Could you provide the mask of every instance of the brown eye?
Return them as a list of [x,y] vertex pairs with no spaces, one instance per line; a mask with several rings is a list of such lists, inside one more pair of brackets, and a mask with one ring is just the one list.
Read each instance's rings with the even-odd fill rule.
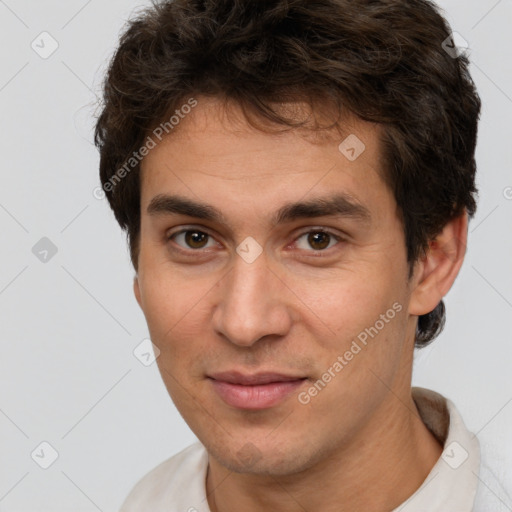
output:
[[317,250],[321,250],[326,248],[329,244],[331,238],[330,235],[324,232],[310,232],[308,235],[308,242],[310,246]]
[[[335,235],[329,232],[322,230],[311,230],[299,236],[296,243],[298,248],[311,252],[319,252],[323,251],[328,248],[332,247],[337,241],[341,241],[341,237]],[[299,243],[300,240],[306,238],[306,243]]]
[[212,245],[208,246],[207,244],[210,238],[210,235],[206,233],[199,230],[184,230],[173,234],[168,237],[169,240],[174,240],[181,248],[186,249],[202,249],[212,247]]
[[188,245],[193,248],[203,248],[205,244],[205,241],[207,241],[208,235],[204,233],[197,231],[186,231],[185,234],[185,240]]

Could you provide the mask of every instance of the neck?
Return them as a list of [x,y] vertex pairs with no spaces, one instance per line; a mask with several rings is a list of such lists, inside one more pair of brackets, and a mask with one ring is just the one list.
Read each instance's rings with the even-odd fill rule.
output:
[[209,505],[212,512],[221,512],[279,510],[283,512],[302,512],[306,510],[321,510],[325,512],[347,512],[357,510],[371,510],[375,512],[388,512],[399,506],[421,486],[442,453],[442,447],[422,422],[412,396],[409,385],[406,393],[398,394],[390,390],[387,401],[378,409],[368,423],[348,445],[334,447],[328,458],[300,473],[277,477],[265,475],[241,474],[231,472],[210,456],[206,485]]

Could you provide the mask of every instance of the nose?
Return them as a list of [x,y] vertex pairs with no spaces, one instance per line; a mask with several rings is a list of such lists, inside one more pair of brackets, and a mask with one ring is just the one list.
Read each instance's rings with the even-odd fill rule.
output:
[[213,324],[215,331],[234,344],[243,347],[250,347],[263,337],[282,337],[290,330],[292,322],[290,304],[286,302],[293,295],[284,283],[268,265],[263,252],[255,261],[249,263],[237,255],[232,268],[224,277],[219,285],[219,301],[213,315]]

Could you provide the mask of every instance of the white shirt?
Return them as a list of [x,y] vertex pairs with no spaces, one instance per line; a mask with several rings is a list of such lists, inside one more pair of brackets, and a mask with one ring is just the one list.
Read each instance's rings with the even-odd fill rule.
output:
[[[512,506],[506,493],[487,466],[481,464],[480,442],[465,426],[460,415],[452,402],[436,392],[424,388],[412,387],[412,395],[424,423],[444,447],[444,451],[421,486],[404,502],[392,512],[512,512]],[[122,506],[120,512],[211,512],[206,497],[205,481],[208,464],[208,454],[201,442],[196,442],[159,465],[147,474],[135,485]]]

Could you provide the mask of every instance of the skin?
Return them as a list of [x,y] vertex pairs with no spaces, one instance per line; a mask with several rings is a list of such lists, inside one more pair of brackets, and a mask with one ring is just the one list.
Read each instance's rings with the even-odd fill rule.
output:
[[[333,130],[317,137],[310,132],[293,130],[285,133],[265,133],[250,126],[235,103],[227,108],[214,98],[198,97],[198,106],[146,156],[142,164],[140,250],[134,292],[147,321],[152,341],[162,351],[157,361],[164,383],[179,412],[210,454],[206,486],[211,512],[280,510],[284,512],[369,510],[387,512],[398,506],[419,488],[442,453],[442,448],[422,422],[410,392],[414,336],[418,315],[430,312],[450,289],[462,264],[467,234],[467,214],[448,223],[423,258],[416,262],[412,278],[408,282],[405,240],[393,195],[381,178],[378,126],[347,117],[340,132]],[[253,412],[229,406],[215,392],[208,374],[233,370],[253,374],[264,370],[308,377],[299,390],[274,407]],[[348,193],[371,211],[371,224],[343,217],[318,217],[272,226],[268,219],[284,203],[326,196],[335,191]],[[396,302],[403,307],[308,404],[299,403],[298,393],[309,389],[351,345],[358,334],[374,324]],[[163,193],[179,195],[217,207],[226,220],[218,223],[176,214],[148,215],[147,208],[153,197]],[[337,148],[346,135],[355,133],[367,148],[355,161],[349,161]],[[247,263],[235,250],[250,235],[264,250],[252,263]],[[308,243],[307,232],[322,228],[345,238],[344,242],[331,237],[327,249]],[[185,227],[211,235],[200,245],[189,245],[184,235],[167,238]]]

